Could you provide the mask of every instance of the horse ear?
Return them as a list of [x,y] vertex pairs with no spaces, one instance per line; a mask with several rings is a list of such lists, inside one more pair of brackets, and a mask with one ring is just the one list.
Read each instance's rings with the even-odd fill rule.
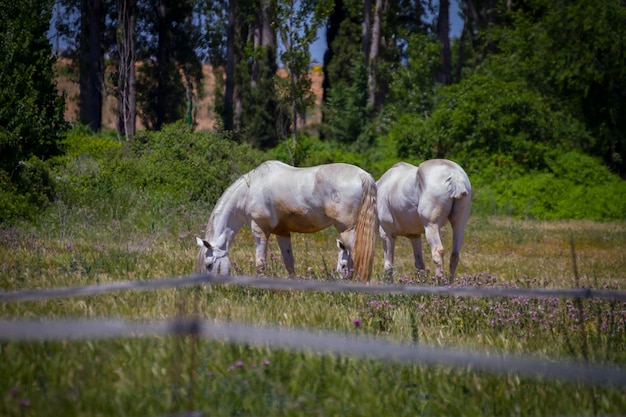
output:
[[340,238],[336,238],[337,245],[338,249],[346,251],[347,249],[345,245],[341,239]]
[[211,246],[209,242],[205,240],[198,237],[196,237],[196,241],[198,246],[201,247],[206,247],[207,249],[211,249]]

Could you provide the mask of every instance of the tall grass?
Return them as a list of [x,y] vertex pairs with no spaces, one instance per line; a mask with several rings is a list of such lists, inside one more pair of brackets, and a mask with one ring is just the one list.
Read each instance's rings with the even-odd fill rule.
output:
[[[394,364],[326,355],[315,352],[297,353],[283,350],[182,337],[50,342],[0,342],[0,414],[9,416],[108,415],[148,416],[198,409],[211,416],[366,415],[613,415],[626,414],[626,392],[621,389],[507,375],[497,375],[465,369]],[[212,286],[142,292],[124,292],[46,301],[0,304],[0,318],[81,318],[108,317],[154,321],[188,314],[261,326],[267,325],[359,334],[422,344],[531,355],[557,359],[579,359],[626,367],[626,304],[588,299],[577,305],[571,300],[515,298],[488,299],[465,297],[346,294],[261,290],[238,286]],[[41,218],[39,225],[24,224],[3,230],[0,243],[0,289],[8,291],[187,275],[193,271],[196,249],[193,235],[200,235],[210,210],[199,206],[178,207],[165,201],[162,207],[140,217],[146,221],[133,224],[115,214],[99,221],[87,212],[75,212],[60,204]],[[476,216],[470,219],[455,285],[557,288],[576,286],[571,244],[573,240],[580,286],[625,290],[626,284],[626,225],[622,222],[600,223],[585,221],[538,222]],[[314,235],[293,235],[296,269],[300,279],[342,279],[333,272],[336,260],[333,230],[327,230]],[[430,286],[439,282],[429,272],[414,272],[409,241],[398,239],[395,283]],[[254,273],[254,248],[250,230],[242,229],[231,246],[231,257],[237,274]],[[276,242],[272,238],[267,275],[287,277]],[[374,280],[382,280],[382,249],[378,243]],[[442,237],[449,254],[450,230],[446,228]],[[136,204],[127,208],[141,211],[141,199],[131,196]],[[425,242],[425,261],[431,266],[429,247]]]

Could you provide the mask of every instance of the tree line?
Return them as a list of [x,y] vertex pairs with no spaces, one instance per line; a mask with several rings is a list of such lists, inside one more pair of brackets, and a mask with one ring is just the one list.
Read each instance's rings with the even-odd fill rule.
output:
[[[135,134],[137,117],[152,131],[178,120],[192,120],[191,108],[202,84],[202,64],[210,63],[216,76],[214,110],[220,129],[236,140],[266,151],[282,147],[294,163],[320,162],[304,155],[303,147],[323,144],[374,159],[387,152],[398,158],[454,157],[466,165],[490,163],[504,169],[540,170],[550,168],[549,152],[572,149],[599,160],[614,172],[626,178],[626,7],[621,0],[457,0],[463,25],[460,36],[450,39],[450,0],[33,0],[26,2],[0,1],[0,168],[2,184],[15,184],[20,170],[33,156],[44,160],[62,151],[58,143],[65,129],[63,101],[55,89],[54,60],[48,35],[51,23],[65,47],[63,54],[71,58],[80,83],[79,120],[93,131],[101,130],[103,101],[107,88],[117,96],[117,138],[129,141]],[[327,49],[322,64],[324,73],[322,123],[313,126],[305,123],[312,106],[309,48],[320,28],[326,32]],[[281,66],[288,76],[282,78],[275,75]]]
[[[102,125],[102,105],[105,86],[105,56],[116,66],[119,119],[118,130],[121,136],[128,137],[134,135],[137,104],[143,123],[150,128],[158,131],[164,124],[182,119],[194,92],[202,81],[201,62],[209,62],[223,84],[218,86],[216,112],[225,130],[238,132],[242,138],[266,149],[289,135],[297,136],[298,127],[303,125],[312,100],[308,75],[310,68],[309,46],[314,40],[318,29],[326,24],[328,48],[324,64],[326,78],[325,91],[329,91],[332,83],[353,83],[350,69],[355,61],[362,61],[367,74],[367,106],[377,107],[384,101],[382,77],[378,70],[378,60],[398,65],[408,33],[418,31],[426,33],[433,29],[423,21],[429,11],[421,1],[402,2],[325,0],[214,0],[189,1],[153,0],[63,0],[55,3],[57,33],[68,47],[63,53],[77,61],[80,84],[80,122],[97,131]],[[442,71],[450,73],[448,29],[439,32],[448,57]],[[448,0],[440,1],[439,14],[448,20]],[[285,80],[276,79],[276,72],[280,63],[289,74]],[[143,62],[137,75],[134,62]],[[440,78],[449,81],[450,75],[442,74]]]

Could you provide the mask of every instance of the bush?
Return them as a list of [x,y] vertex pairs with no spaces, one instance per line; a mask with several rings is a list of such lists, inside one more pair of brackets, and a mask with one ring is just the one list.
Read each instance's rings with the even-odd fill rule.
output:
[[105,165],[119,160],[121,154],[122,146],[114,137],[103,134],[94,134],[87,127],[79,126],[68,132],[62,143],[65,150],[64,155],[51,159],[51,166],[57,179],[57,188],[56,198],[69,207],[79,207],[96,206],[95,202],[101,202],[112,194],[114,187],[112,181],[106,173]]
[[540,95],[527,87],[520,81],[507,81],[475,74],[460,83],[440,90],[437,105],[428,117],[417,115],[404,115],[391,127],[390,134],[398,144],[399,156],[403,158],[414,157],[424,160],[439,157],[452,158],[463,161],[483,163],[484,158],[502,158],[514,162],[525,170],[536,169],[542,170],[547,168],[546,155],[553,149],[571,149],[574,145],[590,140],[582,125],[571,117],[551,107]]
[[61,205],[66,210],[82,214],[88,221],[109,224],[113,221],[122,225],[128,230],[139,228],[154,228],[182,210],[188,211],[192,205],[208,210],[234,180],[263,161],[265,156],[247,145],[240,145],[220,134],[208,132],[194,132],[186,125],[180,123],[166,126],[159,132],[141,132],[130,142],[119,144],[114,138],[103,135],[95,135],[79,130],[71,131],[66,140],[67,155],[55,159],[55,172],[59,179],[58,198]]
[[477,171],[471,177],[474,187],[478,189],[475,198],[476,203],[473,211],[488,214],[502,214],[528,218],[549,220],[560,219],[588,219],[600,221],[626,219],[626,183],[617,176],[610,173],[602,163],[592,158],[576,152],[551,153],[546,158],[549,169],[542,172],[535,171],[518,175],[495,178],[489,173],[485,178]]
[[266,159],[263,153],[246,144],[238,144],[225,135],[212,132],[195,132],[182,122],[164,127],[161,132],[143,132],[130,144],[126,161],[131,161],[134,167],[126,167],[127,181],[142,189],[159,194],[165,193],[181,203],[195,201],[214,203],[225,189],[238,177],[256,166]]
[[38,158],[33,156],[27,161],[20,161],[10,175],[0,169],[0,224],[20,219],[34,220],[40,211],[47,207],[54,197],[55,189],[55,183],[52,179],[45,163]]
[[335,85],[329,90],[328,95],[323,108],[324,118],[324,135],[329,138],[338,143],[345,144],[351,144],[357,141],[362,134],[367,130],[369,119],[369,111],[367,107],[367,74],[366,69],[360,60],[353,64],[351,75],[355,81],[351,84],[340,82]]
[[268,151],[269,158],[283,161],[292,165],[302,167],[339,162],[352,164],[360,167],[369,172],[377,179],[390,167],[397,161],[395,148],[395,144],[381,141],[377,141],[369,147],[366,153],[355,151],[351,144],[341,144],[335,141],[324,141],[314,137],[299,135],[295,149],[292,145],[291,139],[282,142],[276,147]]

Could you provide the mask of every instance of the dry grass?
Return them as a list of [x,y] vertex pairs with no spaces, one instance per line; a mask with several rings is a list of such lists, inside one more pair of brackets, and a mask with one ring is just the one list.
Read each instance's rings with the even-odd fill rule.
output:
[[[476,372],[465,369],[404,365],[259,347],[175,338],[151,338],[33,343],[2,342],[0,368],[0,407],[10,415],[160,415],[192,409],[203,410],[209,415],[494,415],[619,415],[626,411],[623,390]],[[585,304],[589,316],[584,327],[578,326],[568,301],[479,299],[461,297],[346,294],[259,290],[244,287],[216,285],[172,290],[114,293],[37,302],[0,304],[1,318],[76,318],[109,317],[136,320],[161,320],[192,313],[224,321],[355,334],[434,345],[559,358],[588,358],[619,366],[624,366],[624,315],[616,303]],[[61,234],[51,229],[14,229],[3,231],[0,247],[0,287],[5,290],[70,286],[191,274],[197,250],[190,230],[140,232],[101,228],[86,224]],[[615,285],[624,288],[624,246],[626,242],[625,223],[557,222],[546,223],[474,216],[468,225],[458,280],[472,285],[477,276],[496,284],[515,283],[529,276],[531,285],[573,286],[569,237],[573,235],[582,284]],[[327,230],[316,234],[292,236],[297,272],[310,279],[331,279],[336,260],[335,231]],[[240,231],[231,247],[232,258],[243,274],[254,272],[254,246],[249,228]],[[415,276],[410,246],[406,239],[398,241],[398,278]],[[286,277],[275,239],[271,239],[268,273]],[[382,272],[382,253],[379,242],[374,270]],[[623,314],[604,328],[604,319],[614,313]],[[449,244],[451,231],[446,227],[443,238]]]
[[[497,276],[500,280],[513,282],[530,278],[546,282],[548,287],[572,287],[576,285],[571,243],[573,239],[578,274],[581,285],[597,287],[614,286],[626,289],[626,222],[599,223],[588,221],[560,221],[550,222],[517,220],[509,218],[490,217],[486,218],[472,217],[467,225],[460,263],[457,274],[461,276],[486,272]],[[313,235],[294,234],[292,238],[297,273],[302,275],[323,274],[325,269],[333,269],[336,263],[335,230],[330,229]],[[254,274],[254,247],[251,232],[245,228],[237,236],[231,248],[232,260],[247,274]],[[398,238],[396,244],[396,273],[400,275],[413,273],[414,269],[411,245],[407,239]],[[282,276],[286,276],[275,239],[270,239],[268,261],[273,257],[275,271]],[[382,245],[378,240],[374,265],[374,280],[382,279]],[[451,229],[449,224],[442,229],[442,237],[448,257],[452,238]],[[428,242],[423,238],[424,259],[428,269],[433,269]]]

